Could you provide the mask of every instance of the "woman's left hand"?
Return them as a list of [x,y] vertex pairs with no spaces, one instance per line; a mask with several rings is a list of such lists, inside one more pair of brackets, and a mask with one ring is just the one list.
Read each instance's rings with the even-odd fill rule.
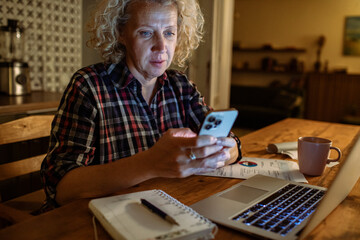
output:
[[226,154],[225,166],[232,163],[235,162],[238,157],[239,154],[236,142],[232,137],[223,137],[221,138],[217,138],[217,145],[223,146],[223,150]]
[[234,162],[238,156],[238,152],[235,140],[229,137],[223,138],[215,138],[211,136],[200,136],[188,129],[185,128],[181,129],[169,129],[155,145],[147,151],[148,156],[146,163],[150,172],[152,172],[154,176],[161,177],[186,177],[193,174],[212,171],[227,164]]

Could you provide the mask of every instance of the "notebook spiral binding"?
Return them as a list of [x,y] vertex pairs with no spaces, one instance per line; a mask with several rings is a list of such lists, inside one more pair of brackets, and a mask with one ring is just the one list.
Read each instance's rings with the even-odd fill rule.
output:
[[191,208],[182,203],[176,199],[169,195],[163,191],[159,189],[157,189],[154,191],[162,197],[172,202],[178,207],[183,210],[187,211],[189,213],[193,216],[194,216],[210,226],[213,225],[215,225],[216,226],[214,231],[213,234],[215,235],[217,232],[217,226],[208,219],[201,215]]

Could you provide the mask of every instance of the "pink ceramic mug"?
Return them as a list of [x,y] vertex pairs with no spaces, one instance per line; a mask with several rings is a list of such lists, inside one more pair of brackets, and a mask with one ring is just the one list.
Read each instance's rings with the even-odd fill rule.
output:
[[[300,137],[298,140],[298,160],[300,172],[307,175],[318,176],[322,174],[327,163],[332,162],[338,161],[341,157],[341,152],[339,148],[331,146],[332,145],[332,141],[323,138],[315,137]],[[338,153],[338,157],[334,159],[329,159],[330,149],[334,149]]]

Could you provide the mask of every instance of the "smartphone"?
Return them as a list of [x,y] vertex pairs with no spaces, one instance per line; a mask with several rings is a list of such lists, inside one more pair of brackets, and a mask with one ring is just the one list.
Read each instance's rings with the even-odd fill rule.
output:
[[238,111],[236,109],[230,108],[232,109],[220,110],[216,110],[208,112],[204,120],[198,133],[198,135],[210,135],[216,137],[226,137],[228,136],[233,125],[238,115]]

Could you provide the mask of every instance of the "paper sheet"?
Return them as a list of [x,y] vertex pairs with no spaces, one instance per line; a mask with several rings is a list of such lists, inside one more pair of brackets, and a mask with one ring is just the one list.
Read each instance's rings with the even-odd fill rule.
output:
[[287,160],[271,159],[257,158],[243,157],[239,163],[233,165],[229,165],[218,169],[213,172],[206,173],[201,175],[222,177],[246,179],[258,174],[284,179],[297,182],[308,182],[302,173],[300,173],[299,168],[297,163],[292,161]]
[[297,150],[298,147],[297,142],[285,142],[281,143],[269,144],[266,149],[268,153],[278,153],[287,155],[291,158],[294,159],[298,159]]

